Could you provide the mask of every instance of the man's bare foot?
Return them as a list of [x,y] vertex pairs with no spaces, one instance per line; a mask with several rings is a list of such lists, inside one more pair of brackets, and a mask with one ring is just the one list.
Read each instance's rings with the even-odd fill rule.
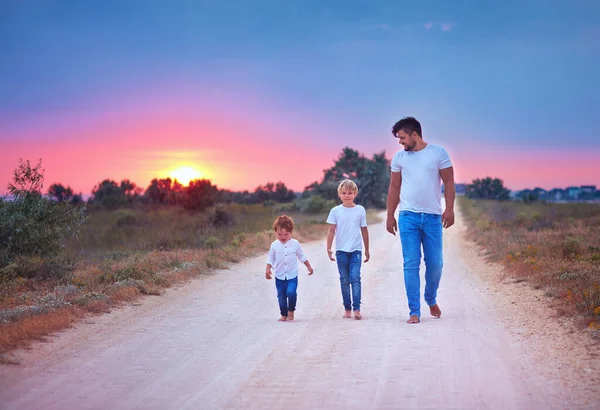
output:
[[416,315],[411,315],[409,319],[408,318],[407,323],[412,324],[416,324],[420,322],[420,318]]
[[440,318],[442,313],[441,310],[437,304],[430,306],[430,313],[433,317]]
[[289,311],[288,313],[287,320],[289,321],[293,321],[294,319],[294,311]]
[[288,317],[287,319],[287,316],[281,316],[278,321],[287,321]]
[[354,317],[357,321],[358,320],[362,319],[362,315],[361,315],[360,311],[356,310],[358,311],[354,311]]
[[343,318],[350,318],[352,317],[351,314],[352,313],[351,310],[346,310],[344,315]]

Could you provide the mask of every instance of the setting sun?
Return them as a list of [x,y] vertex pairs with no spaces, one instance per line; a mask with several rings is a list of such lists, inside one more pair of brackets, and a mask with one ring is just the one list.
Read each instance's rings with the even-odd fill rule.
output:
[[202,172],[192,166],[182,166],[177,168],[170,172],[169,177],[176,180],[183,185],[187,186],[191,180],[200,179],[207,177]]

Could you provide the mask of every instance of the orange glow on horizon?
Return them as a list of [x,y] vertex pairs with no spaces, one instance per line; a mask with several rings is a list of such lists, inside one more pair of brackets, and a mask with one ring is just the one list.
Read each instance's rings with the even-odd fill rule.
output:
[[192,180],[201,179],[211,179],[207,173],[200,170],[194,166],[185,164],[187,165],[180,165],[168,172],[168,176],[172,179],[177,181],[184,186],[188,186]]

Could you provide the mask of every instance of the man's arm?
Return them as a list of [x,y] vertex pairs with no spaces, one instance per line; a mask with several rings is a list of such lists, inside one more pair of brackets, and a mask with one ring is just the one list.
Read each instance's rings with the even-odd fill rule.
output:
[[442,169],[438,172],[440,172],[440,176],[444,184],[444,192],[445,204],[446,208],[442,215],[442,222],[444,228],[448,228],[453,225],[455,220],[454,211],[454,205],[456,193],[455,187],[453,167],[448,168]]
[[336,226],[335,224],[330,224],[328,231],[327,238],[327,253],[330,260],[335,261],[335,259],[333,256],[332,247],[334,236],[335,236]]
[[394,215],[397,207],[400,201],[401,179],[401,172],[391,172],[390,183],[388,191],[387,204],[387,215],[386,228],[388,232],[394,235],[396,234],[397,227],[397,223],[396,219]]

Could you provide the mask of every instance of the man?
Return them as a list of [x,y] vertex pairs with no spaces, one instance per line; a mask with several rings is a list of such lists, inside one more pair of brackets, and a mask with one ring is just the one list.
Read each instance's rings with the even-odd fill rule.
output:
[[[429,306],[431,315],[440,318],[441,310],[436,301],[437,292],[442,274],[443,259],[442,254],[442,228],[448,228],[454,224],[454,211],[455,189],[452,163],[445,149],[441,146],[425,142],[422,137],[421,124],[414,117],[405,117],[393,126],[392,132],[404,149],[397,152],[391,163],[391,177],[387,202],[387,231],[394,235],[399,229],[404,261],[404,278],[410,314],[407,324],[420,323],[420,278],[419,271],[422,245],[426,267],[424,299]],[[445,209],[442,213],[441,198],[441,180],[444,184]],[[400,208],[398,226],[394,214],[399,202]]]

